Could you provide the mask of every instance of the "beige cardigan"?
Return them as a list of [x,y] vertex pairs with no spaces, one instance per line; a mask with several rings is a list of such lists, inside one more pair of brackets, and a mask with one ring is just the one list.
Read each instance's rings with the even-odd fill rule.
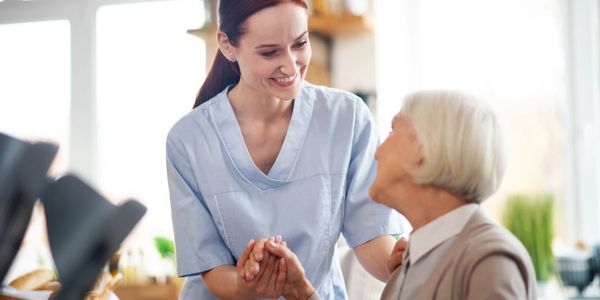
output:
[[[536,281],[533,266],[530,258],[522,243],[509,232],[496,224],[479,209],[472,216],[444,256],[440,260],[432,275],[423,286],[417,299],[521,299],[536,300]],[[391,277],[383,292],[381,299],[387,300],[395,289],[399,288],[398,276],[402,268],[397,268]]]

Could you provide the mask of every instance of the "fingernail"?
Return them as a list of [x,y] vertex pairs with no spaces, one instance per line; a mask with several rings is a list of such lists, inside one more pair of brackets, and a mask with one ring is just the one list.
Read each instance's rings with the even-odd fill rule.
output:
[[287,247],[287,243],[285,242],[286,241],[282,242],[282,245],[285,247]]
[[277,247],[277,244],[275,242],[271,241],[269,242],[270,246],[275,247]]

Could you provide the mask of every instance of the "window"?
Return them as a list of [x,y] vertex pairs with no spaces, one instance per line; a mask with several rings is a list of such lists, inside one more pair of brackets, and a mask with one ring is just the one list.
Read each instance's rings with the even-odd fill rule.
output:
[[68,169],[70,94],[70,27],[67,20],[56,21],[12,24],[8,25],[0,25],[0,39],[2,43],[0,50],[0,82],[0,108],[0,131],[19,138],[31,140],[47,140],[60,145],[60,150],[52,170],[62,172]]
[[[382,134],[388,131],[391,118],[399,109],[404,95],[415,90],[449,88],[467,91],[485,97],[501,118],[509,152],[509,165],[499,192],[483,205],[499,221],[506,196],[513,193],[528,193],[551,192],[555,195],[557,211],[562,210],[566,192],[567,138],[566,109],[568,91],[565,23],[561,1],[534,0],[528,1],[424,0],[420,1],[376,1],[376,42],[378,54],[378,105],[377,118]],[[556,226],[558,236],[564,236],[563,226]],[[557,215],[559,225],[563,224],[563,216]]]
[[[21,23],[5,25],[0,25],[0,40],[3,44],[0,48],[0,126],[0,132],[31,141],[42,140],[52,142],[61,146],[49,173],[55,174],[65,172],[69,167],[68,155],[69,151],[70,79],[70,26],[67,20],[60,21]],[[45,221],[40,204],[35,209],[20,251],[6,278],[10,279],[41,266],[49,268],[53,265],[46,237]]]
[[[203,1],[195,0],[153,1],[125,0],[116,5],[103,6],[104,0],[86,2],[84,10],[79,0],[67,0],[49,4],[43,1],[0,3],[0,28],[0,130],[20,138],[50,140],[60,145],[60,151],[51,172],[73,171],[110,199],[118,202],[127,197],[136,198],[145,204],[149,211],[129,241],[138,249],[152,247],[145,257],[150,259],[155,253],[152,237],[156,235],[172,235],[166,178],[165,145],[167,130],[182,116],[190,110],[205,73],[205,47],[203,41],[187,33],[188,29],[198,28],[204,21]],[[6,281],[38,267],[53,267],[46,239],[45,222],[41,210],[36,208],[26,239]],[[145,270],[158,275],[165,275],[164,267],[157,266],[159,270]],[[161,265],[153,262],[147,266]],[[48,22],[33,21],[59,20]]]
[[191,110],[195,96],[205,75],[205,47],[202,40],[187,33],[187,29],[198,28],[203,22],[202,15],[204,11],[199,1],[186,0],[103,6],[97,12],[97,94],[98,132],[98,188],[111,199],[119,201],[127,197],[134,197],[148,207],[147,213],[133,238],[138,243],[152,243],[152,237],[157,234],[172,236],[170,208],[166,175],[165,146],[168,130],[178,119]]

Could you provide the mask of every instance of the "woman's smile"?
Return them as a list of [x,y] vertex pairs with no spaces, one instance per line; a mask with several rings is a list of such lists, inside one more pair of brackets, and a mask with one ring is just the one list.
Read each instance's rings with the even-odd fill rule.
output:
[[271,78],[271,81],[276,85],[281,88],[288,88],[294,85],[298,76],[298,73],[297,73],[293,76],[287,77]]

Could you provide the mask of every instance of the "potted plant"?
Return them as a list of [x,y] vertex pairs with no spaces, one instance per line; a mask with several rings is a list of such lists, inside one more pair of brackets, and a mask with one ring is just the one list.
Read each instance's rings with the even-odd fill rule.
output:
[[174,242],[170,239],[165,237],[159,236],[154,237],[155,246],[161,257],[162,258],[168,258],[172,260],[174,259],[175,253],[174,246]]
[[553,196],[549,194],[529,195],[519,194],[510,196],[507,201],[503,217],[503,225],[510,231],[521,241],[527,250],[532,260],[541,295],[543,293],[544,287],[549,279],[553,272],[553,255],[551,245],[553,237]]

